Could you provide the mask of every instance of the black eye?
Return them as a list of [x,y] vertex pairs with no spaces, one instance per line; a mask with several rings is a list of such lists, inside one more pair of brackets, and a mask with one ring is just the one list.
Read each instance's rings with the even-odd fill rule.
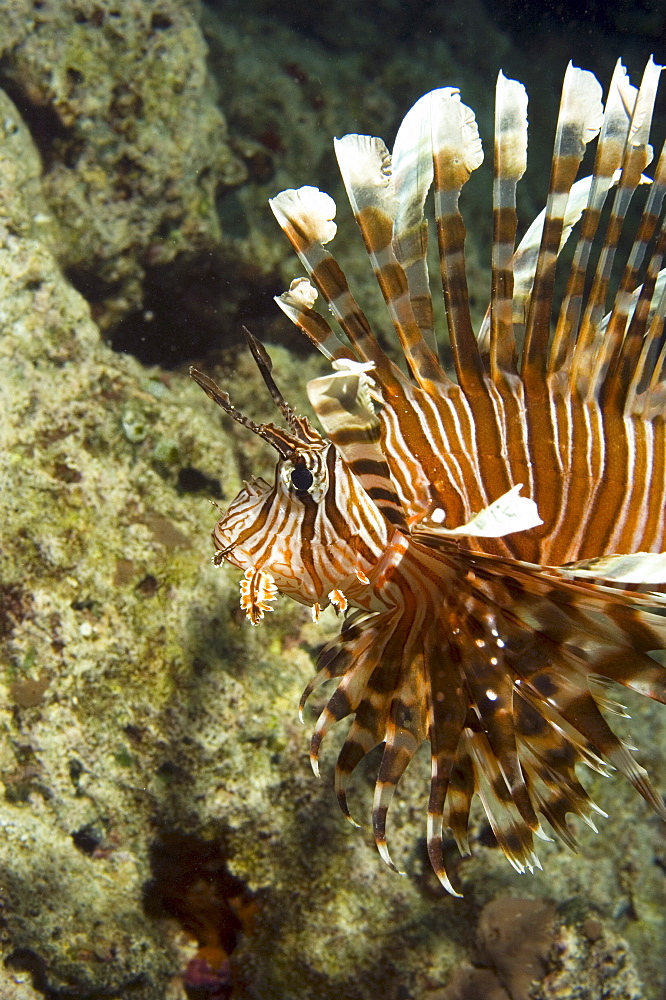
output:
[[310,488],[314,481],[312,473],[303,465],[297,465],[292,471],[290,475],[291,482],[297,492],[306,493]]

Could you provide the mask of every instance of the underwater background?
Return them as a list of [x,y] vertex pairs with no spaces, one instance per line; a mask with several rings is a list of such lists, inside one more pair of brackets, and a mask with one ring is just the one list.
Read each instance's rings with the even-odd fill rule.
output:
[[[508,2],[243,3],[188,0],[0,0],[0,781],[0,998],[12,1000],[111,998],[146,1000],[555,1000],[664,1000],[666,996],[666,828],[626,782],[586,773],[585,785],[610,818],[600,818],[598,835],[578,824],[579,855],[556,843],[539,845],[544,872],[520,876],[507,865],[480,810],[472,822],[473,858],[451,863],[465,898],[449,898],[430,870],[425,847],[425,754],[410,768],[393,808],[391,841],[405,878],[391,873],[376,854],[369,830],[353,830],[339,813],[331,783],[335,746],[327,746],[319,782],[307,760],[308,730],[297,721],[296,708],[320,647],[336,628],[332,614],[313,626],[308,609],[283,600],[257,630],[241,619],[237,571],[211,566],[212,499],[224,507],[252,475],[272,476],[273,458],[258,439],[225,420],[186,375],[189,362],[214,375],[238,407],[260,421],[275,416],[242,338],[243,323],[270,348],[279,387],[293,406],[309,413],[304,384],[326,366],[272,302],[300,269],[266,204],[282,188],[312,183],[333,194],[339,206],[338,250],[359,299],[389,344],[391,335],[337,175],[331,139],[353,130],[392,139],[405,112],[427,89],[455,84],[477,116],[487,158],[492,145],[494,84],[499,69],[525,83],[530,97],[528,172],[518,191],[521,232],[544,204],[562,75],[570,58],[606,84],[620,55],[636,83],[649,54],[666,63],[666,4],[647,2],[536,3]],[[491,233],[491,167],[483,165],[463,194],[472,309],[481,318],[488,297]],[[626,692],[632,735],[657,788],[666,789],[666,711]],[[368,813],[374,760],[355,781],[351,802],[357,816]],[[665,134],[665,86],[652,130],[656,150]]]

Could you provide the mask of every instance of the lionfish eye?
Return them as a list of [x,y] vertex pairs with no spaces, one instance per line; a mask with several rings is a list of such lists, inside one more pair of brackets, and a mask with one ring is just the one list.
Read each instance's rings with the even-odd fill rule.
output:
[[304,493],[309,491],[313,484],[314,480],[313,475],[305,465],[298,465],[290,472],[290,479],[291,483],[297,492]]

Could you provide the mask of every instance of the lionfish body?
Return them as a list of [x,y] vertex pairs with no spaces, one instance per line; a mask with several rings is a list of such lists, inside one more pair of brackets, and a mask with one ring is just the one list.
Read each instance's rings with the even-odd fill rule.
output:
[[[459,194],[483,156],[474,117],[454,89],[435,90],[417,102],[399,129],[392,157],[380,139],[350,134],[335,144],[348,195],[404,354],[407,375],[383,350],[326,246],[335,235],[335,203],[315,187],[284,191],[270,204],[307,271],[277,303],[333,363],[334,372],[307,385],[326,438],[289,407],[274,384],[265,350],[249,334],[250,347],[289,429],[252,423],[211,380],[193,371],[194,378],[230,414],[270,442],[280,454],[274,485],[258,480],[246,486],[214,529],[216,556],[244,569],[240,602],[255,625],[280,591],[312,606],[315,617],[330,602],[346,615],[340,635],[326,646],[302,704],[318,684],[334,677],[338,683],[317,721],[310,746],[315,770],[321,741],[334,722],[354,717],[336,767],[336,792],[345,815],[348,777],[370,749],[383,744],[373,807],[373,830],[380,853],[391,864],[384,837],[387,811],[395,786],[422,742],[429,740],[432,766],[428,820],[428,855],[441,882],[454,893],[442,860],[442,830],[450,828],[461,852],[467,854],[470,804],[478,794],[499,844],[518,871],[538,865],[533,842],[543,816],[566,843],[576,845],[566,814],[577,814],[592,826],[595,808],[575,773],[579,762],[606,774],[609,765],[622,771],[664,819],[664,804],[601,710],[622,710],[607,694],[610,680],[665,702],[665,669],[648,653],[666,648],[666,440],[666,277],[662,267],[666,228],[660,220],[666,181],[666,155],[662,152],[651,184],[642,173],[652,156],[648,135],[660,69],[650,60],[638,90],[618,63],[604,108],[594,75],[569,66],[563,86],[547,205],[516,249],[515,186],[526,168],[527,96],[521,83],[498,76],[493,194],[494,224],[491,302],[480,332],[473,332],[468,303]],[[455,375],[445,373],[434,347],[424,204],[433,187],[441,275]],[[630,199],[641,184],[648,195],[609,315],[605,307],[615,253]],[[553,318],[555,269],[560,248],[583,217],[559,313]],[[343,343],[313,306],[317,294],[315,284],[348,339]],[[592,177],[575,180],[587,143],[598,137]],[[611,204],[605,236],[593,250],[604,201]]]

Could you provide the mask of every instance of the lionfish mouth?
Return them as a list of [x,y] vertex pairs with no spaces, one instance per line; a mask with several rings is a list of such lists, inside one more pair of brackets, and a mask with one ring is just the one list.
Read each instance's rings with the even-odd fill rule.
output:
[[[192,375],[228,414],[270,442],[279,454],[274,486],[238,496],[215,530],[218,557],[245,569],[240,603],[255,625],[281,590],[318,610],[329,602],[346,615],[339,636],[326,646],[300,706],[324,679],[338,681],[314,728],[310,754],[316,771],[321,742],[334,722],[353,717],[336,768],[336,796],[349,819],[346,792],[351,773],[372,748],[383,744],[373,807],[373,832],[381,855],[393,866],[386,844],[386,817],[396,785],[423,741],[431,745],[428,853],[441,884],[457,895],[443,864],[443,833],[450,830],[462,854],[469,853],[470,803],[478,795],[501,849],[519,872],[538,865],[533,836],[546,837],[542,821],[574,849],[569,813],[594,826],[595,807],[575,773],[579,763],[605,774],[617,767],[665,820],[666,808],[626,744],[614,734],[604,713],[622,711],[607,690],[613,681],[664,703],[666,670],[651,653],[666,650],[666,336],[665,222],[666,152],[662,151],[651,180],[643,174],[653,156],[648,137],[661,68],[650,59],[637,89],[618,62],[606,100],[593,74],[569,66],[564,79],[546,206],[517,246],[516,186],[527,166],[527,96],[523,85],[500,74],[496,88],[491,298],[486,317],[476,334],[470,319],[459,195],[483,157],[474,115],[454,88],[432,91],[411,108],[398,132],[392,155],[379,138],[351,134],[336,142],[336,154],[354,213],[401,346],[406,372],[386,354],[326,246],[335,237],[335,203],[315,187],[283,191],[270,205],[308,273],[277,300],[284,312],[331,361],[335,372],[308,384],[310,401],[326,433],[325,438],[286,404],[272,378],[269,357],[253,337],[249,345],[289,429],[252,423],[207,376]],[[441,279],[455,373],[447,375],[437,355],[427,256],[426,198],[433,187]],[[639,188],[646,193],[642,216],[626,260],[617,252],[630,201]],[[580,222],[564,295],[554,302],[557,256]],[[343,343],[314,305],[319,289],[347,339]],[[587,145],[598,140],[592,176],[576,179]],[[618,292],[607,302],[614,274]]]

